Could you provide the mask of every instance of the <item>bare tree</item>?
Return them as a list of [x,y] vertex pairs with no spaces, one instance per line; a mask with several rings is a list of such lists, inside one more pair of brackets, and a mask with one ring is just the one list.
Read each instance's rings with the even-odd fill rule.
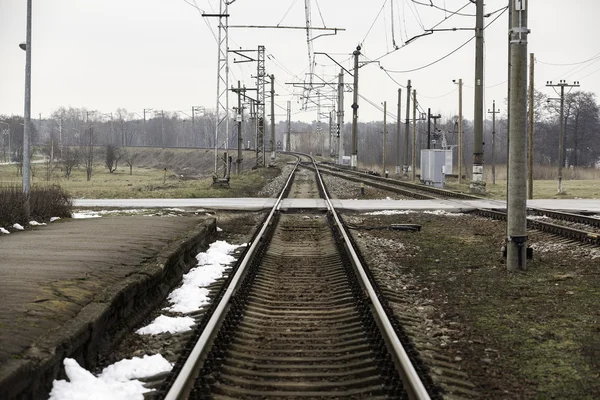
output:
[[132,175],[132,169],[135,162],[139,155],[140,154],[136,152],[131,149],[124,149],[122,153],[124,159],[130,169],[130,175]]
[[67,179],[70,178],[73,168],[78,166],[81,158],[81,153],[78,147],[66,147],[63,152],[63,156],[61,162],[61,166],[64,172]]
[[88,142],[83,148],[83,153],[86,171],[87,181],[91,181],[93,169],[94,151],[94,143],[93,126],[87,129],[88,138]]
[[105,164],[108,169],[110,174],[117,170],[118,166],[118,163],[122,157],[121,150],[117,147],[111,144],[109,144],[106,148],[105,160]]

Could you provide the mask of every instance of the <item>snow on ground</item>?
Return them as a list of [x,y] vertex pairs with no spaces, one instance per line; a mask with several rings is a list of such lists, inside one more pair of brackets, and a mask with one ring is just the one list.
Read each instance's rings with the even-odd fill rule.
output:
[[[231,254],[240,246],[230,244],[225,241],[216,241],[210,245],[208,250],[195,256],[198,262],[197,266],[182,277],[182,285],[169,294],[168,299],[171,304],[166,310],[177,313],[186,314],[199,310],[209,303],[209,290],[207,286],[222,277],[227,266],[236,260]],[[195,321],[189,317],[175,317],[159,316],[150,324],[138,330],[137,334],[157,334],[166,332],[175,333],[190,330]]]
[[81,367],[75,360],[68,358],[64,360],[65,370],[68,380],[54,380],[49,400],[77,400],[81,399],[104,400],[144,400],[143,394],[152,390],[144,387],[138,379],[152,376],[172,370],[172,366],[161,354],[150,356],[146,355],[142,358],[135,357],[131,359],[122,360],[105,368],[98,377]]
[[15,223],[12,227],[17,230],[24,230],[24,227],[21,225],[17,223]]
[[2,227],[0,227],[0,232],[4,234],[10,234],[10,232],[4,228]]
[[71,217],[74,219],[78,219],[95,218],[100,218],[101,216],[98,212],[90,211],[84,211],[80,212],[74,212]]
[[143,335],[153,335],[163,333],[177,333],[190,331],[195,323],[194,319],[191,317],[172,317],[161,315],[154,320],[153,322],[146,326],[137,330],[136,333]]
[[34,226],[44,226],[48,224],[44,223],[40,223],[36,221],[31,221],[30,220],[29,225]]
[[423,211],[424,214],[442,215],[447,216],[462,216],[466,214],[461,213],[449,212],[442,210],[434,210],[432,211]]
[[51,217],[50,220],[50,222],[54,222],[61,219],[60,217]]
[[364,215],[395,215],[410,214],[415,212],[411,210],[382,210],[380,211],[376,211],[365,213]]

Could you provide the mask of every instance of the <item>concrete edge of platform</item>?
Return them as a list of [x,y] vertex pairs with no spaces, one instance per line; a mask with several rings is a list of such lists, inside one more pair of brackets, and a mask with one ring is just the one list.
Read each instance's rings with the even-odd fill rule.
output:
[[178,284],[182,276],[195,265],[196,256],[202,249],[207,247],[216,232],[216,219],[210,218],[184,237],[175,241],[151,260],[146,261],[138,272],[108,287],[96,296],[94,300],[82,308],[75,318],[69,321],[61,327],[50,332],[32,345],[23,355],[21,359],[12,360],[0,367],[0,391],[3,399],[32,398],[46,398],[52,387],[53,380],[62,377],[63,359],[67,357],[74,358],[83,366],[89,368],[94,366],[98,360],[98,356],[106,352],[135,326],[142,322],[145,317],[165,299],[171,289]]

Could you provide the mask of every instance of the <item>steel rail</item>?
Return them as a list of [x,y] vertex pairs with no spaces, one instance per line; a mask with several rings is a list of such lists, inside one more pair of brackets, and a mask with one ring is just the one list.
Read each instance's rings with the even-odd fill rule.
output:
[[215,329],[221,320],[226,310],[227,305],[237,288],[242,276],[266,230],[273,216],[278,209],[284,195],[286,189],[290,183],[300,161],[300,157],[298,159],[269,215],[265,221],[259,233],[256,237],[238,268],[230,284],[207,324],[174,382],[164,398],[166,400],[174,400],[181,399],[189,390],[190,380],[198,366],[201,357],[209,343]]
[[317,176],[322,187],[326,202],[330,211],[343,238],[352,260],[365,288],[366,293],[373,306],[382,326],[382,332],[393,350],[402,368],[401,372],[404,376],[403,382],[409,387],[406,387],[411,399],[425,400],[429,400],[430,397],[394,329],[384,309],[377,296],[377,294],[370,281],[351,241],[347,234],[341,221],[325,189],[325,186],[318,168],[312,157],[314,167],[317,172]]

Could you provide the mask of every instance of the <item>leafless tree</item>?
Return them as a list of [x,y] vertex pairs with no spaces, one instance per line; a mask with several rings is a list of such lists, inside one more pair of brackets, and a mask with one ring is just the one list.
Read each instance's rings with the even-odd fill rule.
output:
[[61,162],[61,166],[64,172],[67,179],[70,178],[73,168],[78,166],[81,158],[81,153],[78,147],[66,147],[63,152],[63,156]]
[[124,149],[122,153],[123,154],[123,158],[129,167],[130,169],[130,175],[132,175],[132,169],[135,162],[139,155],[140,154],[131,149]]
[[118,163],[122,157],[121,150],[117,147],[111,144],[106,147],[105,160],[105,164],[108,169],[110,174],[117,170],[118,166]]

